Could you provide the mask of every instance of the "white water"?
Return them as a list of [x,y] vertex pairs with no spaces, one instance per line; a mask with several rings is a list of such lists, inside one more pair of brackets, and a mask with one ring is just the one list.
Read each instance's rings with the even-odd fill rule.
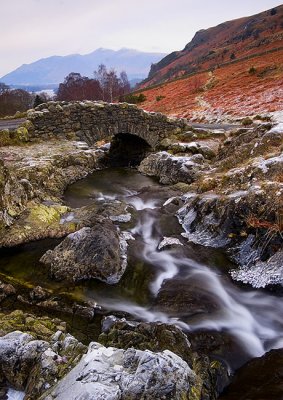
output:
[[217,304],[216,310],[204,313],[195,318],[181,320],[155,310],[149,309],[127,301],[99,299],[100,304],[108,309],[130,313],[133,317],[150,322],[157,321],[176,324],[186,330],[191,331],[202,329],[228,332],[251,357],[260,356],[270,349],[283,347],[283,305],[282,298],[263,292],[255,290],[244,291],[235,286],[226,278],[216,271],[190,258],[181,256],[169,250],[158,251],[158,245],[162,239],[156,228],[158,222],[156,217],[158,210],[157,203],[152,200],[144,201],[136,196],[125,200],[140,211],[140,220],[131,232],[135,237],[143,243],[143,250],[139,255],[146,263],[151,265],[155,272],[155,278],[149,287],[156,297],[164,281],[170,279],[180,273],[183,280],[192,280],[192,284],[197,284],[196,290],[199,290],[210,298],[213,304]]

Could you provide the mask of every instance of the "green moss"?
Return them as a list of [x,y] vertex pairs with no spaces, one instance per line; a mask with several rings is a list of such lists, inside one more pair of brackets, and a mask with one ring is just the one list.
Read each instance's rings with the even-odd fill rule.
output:
[[201,390],[200,386],[192,386],[190,390],[190,392],[189,399],[192,400],[200,400],[201,398]]
[[49,225],[59,222],[62,214],[66,213],[68,211],[68,207],[64,206],[58,206],[54,207],[54,206],[50,207],[42,204],[36,206],[31,209],[30,214],[27,220],[28,222],[33,223],[37,223]]
[[173,185],[173,187],[174,189],[179,190],[183,193],[185,193],[189,191],[190,187],[190,185],[182,182],[179,182]]
[[22,127],[17,128],[16,133],[16,138],[20,141],[27,142],[29,138],[28,132],[27,128],[22,126]]
[[0,337],[10,332],[17,330],[27,333],[31,334],[34,338],[44,340],[49,340],[59,327],[62,331],[66,331],[66,324],[58,319],[52,319],[48,317],[41,317],[30,314],[25,313],[21,310],[16,310],[8,314],[0,313]]
[[244,118],[241,122],[241,123],[243,126],[247,126],[252,125],[253,121],[248,117]]
[[7,209],[8,214],[12,217],[16,217],[18,214],[17,210],[14,209],[10,207],[11,208]]
[[69,140],[76,140],[77,138],[76,133],[74,132],[69,132],[66,134],[66,138]]
[[7,129],[0,131],[0,146],[4,146],[12,144],[11,143],[10,133],[8,129]]

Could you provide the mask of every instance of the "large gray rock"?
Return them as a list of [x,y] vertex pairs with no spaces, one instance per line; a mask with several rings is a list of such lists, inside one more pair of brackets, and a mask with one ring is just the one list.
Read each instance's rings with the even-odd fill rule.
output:
[[76,232],[69,235],[53,250],[47,251],[39,261],[50,266],[51,275],[57,280],[63,280],[77,282],[77,281],[95,278],[110,284],[114,284],[119,281],[125,270],[126,264],[122,258],[119,235],[116,227],[110,220],[102,219],[96,222],[92,227],[85,227]]
[[41,340],[35,340],[32,335],[18,331],[14,331],[0,338],[0,381],[6,381],[10,385],[19,390],[25,390],[26,398],[31,400],[35,400],[50,387],[52,386],[75,365],[76,365],[87,348],[69,334],[66,335],[59,331],[54,334],[49,342]]
[[181,329],[174,325],[161,323],[127,321],[124,319],[119,319],[113,316],[109,316],[104,318],[102,326],[103,333],[98,338],[99,342],[106,346],[116,347],[124,349],[129,349],[133,347],[139,350],[149,350],[155,352],[161,352],[165,350],[169,350],[183,359],[192,368],[196,375],[196,378],[190,388],[190,399],[196,400],[201,399],[216,399],[228,381],[228,377],[227,368],[220,362],[206,356],[211,353],[210,348],[203,356],[198,350],[192,348],[187,336]]
[[107,348],[97,343],[91,343],[87,355],[83,357],[77,366],[68,374],[50,391],[48,395],[43,395],[40,399],[51,400],[77,400],[81,399],[88,400],[94,399],[99,400],[119,400],[123,399],[132,400],[145,399],[143,400],[162,399],[170,399],[174,400],[189,399],[189,394],[190,388],[195,379],[195,375],[186,362],[169,350],[157,353],[152,352],[147,350],[143,351],[133,349],[133,348],[126,350],[109,347]]
[[30,335],[19,331],[15,331],[6,335],[0,339],[0,375],[2,379],[4,378],[15,387],[19,389],[23,389],[31,369],[34,365],[35,361],[48,347],[48,343],[40,340],[36,340]]
[[150,176],[154,176],[158,177],[161,183],[166,184],[173,184],[179,182],[192,183],[200,176],[200,172],[205,168],[203,164],[204,160],[203,156],[199,154],[188,157],[186,156],[181,157],[173,156],[165,151],[156,153],[150,155],[142,161],[139,167],[139,171],[145,174]]

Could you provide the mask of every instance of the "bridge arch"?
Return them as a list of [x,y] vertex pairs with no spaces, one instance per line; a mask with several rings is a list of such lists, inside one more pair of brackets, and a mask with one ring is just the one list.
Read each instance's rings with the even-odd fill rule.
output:
[[139,165],[142,160],[148,155],[152,148],[146,141],[139,136],[134,134],[124,133],[120,133],[113,136],[110,146],[110,149],[107,156],[107,162],[112,166],[134,166]]

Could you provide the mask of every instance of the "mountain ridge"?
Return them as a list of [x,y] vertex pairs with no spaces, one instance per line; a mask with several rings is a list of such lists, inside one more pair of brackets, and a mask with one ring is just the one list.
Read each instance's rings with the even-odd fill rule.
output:
[[122,48],[118,50],[100,48],[84,55],[78,54],[72,54],[64,56],[54,55],[40,59],[28,64],[23,64],[14,70],[0,78],[1,81],[7,84],[16,85],[58,84],[71,72],[77,72],[87,76],[92,76],[94,70],[96,70],[99,64],[106,64],[108,68],[113,68],[120,72],[124,70],[127,72],[129,79],[142,79],[146,77],[150,67],[151,63],[156,62],[166,54],[164,53],[148,52],[144,52],[133,49]]
[[173,52],[167,55],[157,63],[153,64],[149,73],[148,78],[141,83],[141,87],[143,88],[185,75],[196,72],[202,69],[214,68],[221,64],[230,60],[253,54],[276,47],[276,43],[282,46],[283,36],[283,4],[273,8],[254,15],[223,22],[215,26],[197,31],[191,41],[187,43],[183,50]]

